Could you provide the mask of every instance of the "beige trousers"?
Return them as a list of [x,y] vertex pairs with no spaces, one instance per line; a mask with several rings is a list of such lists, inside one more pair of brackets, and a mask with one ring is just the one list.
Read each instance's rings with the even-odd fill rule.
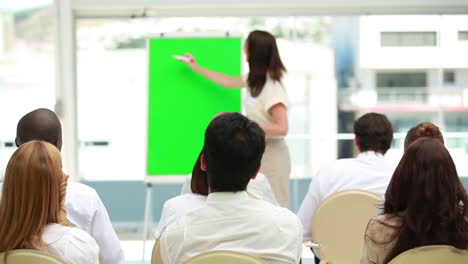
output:
[[283,207],[290,208],[289,184],[289,180],[291,169],[291,162],[288,147],[284,139],[266,139],[266,148],[262,160],[260,172],[264,174],[268,180],[278,203]]

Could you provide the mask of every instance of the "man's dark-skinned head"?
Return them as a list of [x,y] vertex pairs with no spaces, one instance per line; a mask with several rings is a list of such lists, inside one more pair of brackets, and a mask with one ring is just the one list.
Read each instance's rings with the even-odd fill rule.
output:
[[59,120],[57,116],[53,111],[44,108],[40,108],[29,113],[22,117],[18,123],[17,128],[17,133],[15,141],[17,148],[23,144],[33,140],[40,140],[45,141],[56,146],[60,151],[62,146],[62,138],[61,125]]
[[209,125],[205,133],[205,139],[201,164],[202,170],[207,171],[208,179],[208,184],[210,192],[230,192],[245,191],[250,179],[255,178],[260,168],[262,156],[265,150],[265,134],[263,130],[257,123],[238,113],[225,113],[213,119]]

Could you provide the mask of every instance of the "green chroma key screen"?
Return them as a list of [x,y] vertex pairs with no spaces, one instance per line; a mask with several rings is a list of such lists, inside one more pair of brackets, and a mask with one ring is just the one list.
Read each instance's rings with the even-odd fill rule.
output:
[[188,52],[194,56],[198,64],[207,68],[234,76],[241,75],[241,38],[163,38],[148,40],[149,73],[148,123],[147,154],[147,176],[170,175],[181,175],[190,173],[203,145],[204,131],[215,114],[221,112],[241,112],[241,94],[240,89],[225,89],[191,70],[186,64],[174,59],[172,55],[182,55]]

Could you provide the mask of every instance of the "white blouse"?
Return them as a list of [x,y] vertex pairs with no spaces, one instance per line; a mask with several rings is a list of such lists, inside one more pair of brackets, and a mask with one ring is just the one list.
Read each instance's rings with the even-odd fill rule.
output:
[[[256,97],[252,97],[249,89],[245,89],[247,90],[243,99],[243,104],[247,117],[255,121],[260,125],[265,125],[269,124],[273,122],[272,117],[269,113],[270,108],[279,103],[283,103],[287,108],[288,102],[288,96],[286,90],[281,82],[275,81],[268,76],[265,84],[260,94]],[[245,84],[247,84],[247,75],[242,75]]]
[[[123,251],[119,240],[113,228],[107,211],[96,190],[86,185],[72,181],[68,181],[67,189],[66,193],[65,206],[67,210],[67,218],[73,225],[85,231],[93,237],[99,246],[100,252],[102,259],[102,264],[123,264],[125,263]],[[0,183],[0,198],[2,191],[3,183]]]
[[99,264],[99,248],[95,240],[86,232],[78,228],[59,225],[60,224],[48,224],[45,229],[42,238],[48,247],[48,252],[55,255],[71,264]]

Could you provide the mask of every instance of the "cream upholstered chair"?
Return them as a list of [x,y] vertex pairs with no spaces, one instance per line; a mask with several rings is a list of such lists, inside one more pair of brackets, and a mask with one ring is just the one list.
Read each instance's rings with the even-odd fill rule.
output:
[[160,252],[160,246],[159,239],[156,239],[155,244],[153,248],[151,260],[151,264],[163,264],[163,263]]
[[399,255],[389,262],[389,264],[439,264],[443,263],[452,264],[468,264],[468,250],[463,250],[455,248],[451,246],[441,245],[435,245],[433,246],[425,246],[412,249],[404,252]]
[[193,257],[184,263],[185,264],[243,264],[264,264],[265,262],[259,258],[254,256],[242,253],[232,251],[222,250],[212,251],[203,253]]
[[378,214],[379,207],[382,202],[381,198],[376,194],[359,190],[345,190],[334,194],[321,202],[314,214],[312,221],[312,236],[318,245],[313,251],[321,258],[321,264],[329,263],[338,264],[359,264],[364,240],[365,229],[370,219]]
[[67,264],[67,262],[54,255],[44,252],[36,250],[22,249],[14,250],[4,253],[6,252],[0,254],[0,264],[5,264],[4,259],[6,253],[7,255],[7,263],[10,264]]

